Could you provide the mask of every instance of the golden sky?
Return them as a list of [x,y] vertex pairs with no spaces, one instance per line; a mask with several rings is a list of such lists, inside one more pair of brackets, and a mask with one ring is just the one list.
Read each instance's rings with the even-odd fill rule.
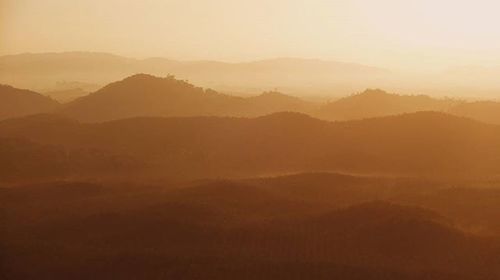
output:
[[415,70],[442,69],[457,65],[500,65],[500,1],[484,0],[313,0],[143,0],[0,0],[0,55],[27,52],[91,51],[109,52],[136,57],[162,56],[177,59],[205,59],[231,61],[244,61],[276,57],[294,57],[315,58],[353,62],[384,67]]

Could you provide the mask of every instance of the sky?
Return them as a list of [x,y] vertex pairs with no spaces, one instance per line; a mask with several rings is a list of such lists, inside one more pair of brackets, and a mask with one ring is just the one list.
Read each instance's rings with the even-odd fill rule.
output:
[[140,58],[161,56],[174,59],[195,60],[247,61],[278,57],[296,57],[343,61],[382,67],[418,71],[440,70],[462,65],[500,66],[500,2],[489,0],[376,0],[213,0],[143,0],[139,1],[111,0],[0,0],[0,55],[35,52],[89,51],[106,52]]

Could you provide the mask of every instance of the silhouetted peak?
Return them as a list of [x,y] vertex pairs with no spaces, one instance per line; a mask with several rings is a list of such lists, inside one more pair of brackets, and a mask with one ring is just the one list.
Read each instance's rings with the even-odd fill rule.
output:
[[358,94],[348,97],[346,98],[354,98],[358,99],[363,98],[371,98],[369,99],[376,98],[383,98],[394,97],[398,97],[399,95],[389,93],[383,90],[379,89],[366,89],[366,90]]
[[160,80],[161,78],[153,76],[153,75],[141,73],[140,73],[127,77],[121,81],[147,81]]
[[135,74],[124,79],[120,81],[110,84],[111,85],[137,85],[146,86],[154,84],[162,85],[177,84],[181,84],[186,86],[193,87],[194,86],[185,81],[176,79],[174,75],[169,75],[163,78],[155,76],[149,74],[139,73],[140,74]]
[[[140,73],[128,77],[120,81],[115,82],[111,83],[94,93],[89,96],[98,95],[105,92],[113,92],[117,94],[122,94],[127,92],[135,94],[136,93],[159,92],[166,92],[172,89],[182,89],[187,90],[197,88],[185,81],[176,79],[174,76],[170,75],[164,78],[142,73]],[[83,97],[84,100],[87,97]]]
[[373,89],[369,88],[371,89],[367,89],[361,93],[359,94],[362,95],[393,95],[395,94],[391,94],[381,89],[375,88],[377,89]]
[[392,100],[401,96],[394,94],[392,94],[380,89],[366,89],[365,91],[349,96],[342,98],[337,101],[329,104],[334,105],[340,105],[338,104],[344,105],[348,104],[350,105],[360,103],[358,102],[368,103]]
[[289,96],[279,92],[275,91],[266,91],[268,92],[264,92],[259,96],[264,97],[289,97]]
[[15,88],[7,85],[0,85],[0,119],[6,119],[40,113],[52,112],[60,106],[60,103],[48,97],[33,91]]
[[54,103],[59,103],[54,100],[53,100],[49,97],[43,95],[39,93],[29,90],[25,89],[21,89],[10,86],[11,85],[0,84],[0,96],[5,95],[14,95],[14,94],[20,97],[29,97],[41,99],[44,99],[50,102],[51,101]]
[[391,100],[406,99],[411,98],[411,100],[420,99],[421,101],[425,101],[423,99],[429,100],[433,100],[432,98],[426,95],[401,95],[387,92],[381,89],[367,89],[360,93],[341,99],[342,100],[365,100],[370,101]]
[[15,88],[9,85],[4,84],[0,84],[0,92],[4,91],[5,90],[14,90]]

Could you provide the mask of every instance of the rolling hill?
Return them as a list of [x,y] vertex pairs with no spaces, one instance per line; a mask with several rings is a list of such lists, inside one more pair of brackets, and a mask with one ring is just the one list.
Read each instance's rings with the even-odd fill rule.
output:
[[0,180],[2,184],[16,182],[16,184],[52,180],[64,180],[80,178],[96,178],[98,177],[105,178],[120,174],[123,178],[127,171],[133,171],[141,168],[141,164],[129,157],[121,155],[112,154],[102,151],[94,149],[67,149],[59,145],[44,145],[23,139],[7,138],[0,138]]
[[[342,207],[324,207],[312,202],[294,201],[271,188],[239,182],[215,180],[211,182],[178,187],[70,182],[61,182],[27,185],[17,188],[0,188],[0,203],[7,208],[0,231],[5,240],[2,244],[4,277],[16,279],[47,278],[58,279],[118,276],[122,279],[177,277],[184,279],[214,278],[221,279],[233,279],[243,275],[253,280],[256,274],[261,279],[303,279],[314,275],[316,279],[432,279],[495,279],[500,273],[497,243],[492,239],[474,235],[462,230],[440,214],[428,209],[383,201],[369,201]],[[329,180],[340,184],[348,178],[333,175]],[[308,192],[308,184],[298,184],[302,191]],[[323,174],[316,179],[322,180],[328,177]],[[366,177],[360,180],[378,180]],[[293,182],[293,178],[280,178]]]
[[432,98],[424,95],[403,95],[391,94],[381,90],[369,90],[325,104],[310,102],[277,92],[265,92],[260,95],[245,98],[218,93],[212,90],[199,88],[187,82],[176,79],[172,76],[161,78],[144,74],[137,74],[120,81],[114,82],[91,94],[77,99],[64,105],[58,113],[86,122],[100,122],[134,117],[153,116],[171,117],[204,116],[256,117],[279,112],[298,112],[310,115],[322,119],[339,121],[363,119],[427,111],[445,112],[460,116],[464,116],[478,120],[496,123],[495,103],[469,103],[457,100]]
[[212,90],[206,90],[194,86],[184,81],[178,80],[172,77],[160,78],[144,74],[137,74],[120,81],[112,83],[89,95],[78,99],[65,105],[58,113],[83,121],[97,122],[144,116],[161,116],[168,117],[173,116],[177,117],[188,116],[234,116],[255,117],[281,111],[312,111],[313,105],[297,98],[274,92],[268,92],[255,97],[245,98],[221,94]]
[[60,105],[59,103],[47,97],[32,91],[19,89],[4,85],[0,85],[0,120],[9,118],[13,118],[27,115],[52,112],[56,110]]
[[[355,120],[427,111],[443,112],[470,118],[484,122],[496,124],[500,123],[497,111],[498,103],[492,101],[470,102],[448,99],[438,99],[423,95],[403,95],[391,94],[381,90],[369,89],[363,92],[324,104],[306,101],[299,98],[272,91],[249,97],[242,97],[223,94],[210,89],[204,89],[170,76],[161,78],[145,74],[136,74],[120,81],[114,82],[90,94],[82,96],[63,105],[39,94],[16,89],[7,86],[3,87],[5,104],[15,104],[4,109],[5,118],[32,114],[53,112],[86,122],[99,122],[136,117],[172,117],[205,116],[257,117],[279,112],[298,112],[310,115],[321,119],[338,121]],[[27,100],[32,100],[30,104]]]
[[403,95],[391,94],[379,89],[369,89],[364,92],[340,99],[325,105],[319,111],[318,116],[331,120],[348,120],[370,118],[423,111],[435,111],[446,112],[459,101],[440,99],[435,99],[425,95]]
[[496,124],[500,124],[500,103],[493,101],[467,101],[447,98],[441,99],[435,98],[425,95],[400,95],[386,92],[379,89],[368,89],[363,92],[339,99],[321,106],[315,113],[316,117],[329,120],[353,120],[395,115],[425,111],[431,111],[448,113],[456,116],[468,118],[487,123]]
[[27,139],[44,144],[59,145],[73,149],[95,149],[118,155],[126,155],[151,165],[153,174],[165,176],[195,178],[221,176],[244,176],[322,170],[366,173],[413,174],[434,176],[488,174],[495,174],[500,171],[500,127],[431,111],[358,121],[338,122],[321,121],[299,113],[279,113],[257,118],[190,117],[186,118],[136,118],[93,124],[80,123],[63,118],[38,116],[7,120],[0,123],[0,136]]

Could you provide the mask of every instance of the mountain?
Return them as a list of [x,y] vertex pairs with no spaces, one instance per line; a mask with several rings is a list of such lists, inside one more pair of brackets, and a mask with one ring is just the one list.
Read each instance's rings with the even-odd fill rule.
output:
[[[466,246],[467,240],[466,235],[459,231],[443,217],[436,213],[424,208],[399,205],[382,201],[374,201],[354,205],[344,208],[321,214],[307,222],[307,226],[311,232],[319,232],[327,239],[331,239],[330,244],[337,244],[339,248],[346,246],[350,250],[354,247],[359,247],[359,250],[366,250],[363,255],[375,254],[399,257],[406,260],[413,258],[418,262],[423,262],[426,258],[447,259],[452,260],[455,249]],[[434,264],[438,267],[442,266]]]
[[0,136],[27,139],[44,144],[60,145],[73,149],[95,149],[118,155],[126,155],[150,165],[149,177],[188,178],[247,176],[321,170],[366,173],[407,174],[435,176],[473,176],[479,174],[496,174],[500,169],[500,127],[440,113],[430,112],[418,113],[358,121],[338,122],[323,121],[298,113],[279,113],[257,118],[192,117],[186,118],[136,118],[100,123],[87,124],[38,116],[0,121]]
[[322,107],[318,115],[323,118],[331,120],[348,120],[370,118],[423,111],[447,111],[458,102],[450,100],[435,99],[425,95],[401,95],[391,94],[379,89],[369,89],[364,92],[340,99],[330,103]]
[[34,114],[53,112],[59,107],[59,103],[47,97],[32,91],[20,89],[5,85],[0,85],[0,120]]
[[4,118],[40,113],[55,112],[85,122],[99,122],[144,116],[159,117],[218,116],[245,117],[256,117],[279,112],[298,112],[308,114],[321,119],[338,121],[363,119],[424,111],[444,112],[494,124],[500,123],[500,118],[497,113],[498,102],[467,102],[449,99],[437,99],[424,95],[403,95],[391,94],[378,89],[372,89],[325,104],[310,102],[274,91],[268,91],[256,96],[242,97],[223,94],[216,91],[195,86],[186,81],[180,80],[171,75],[161,78],[146,74],[136,74],[119,81],[111,83],[88,95],[80,89],[72,89],[47,93],[62,100],[77,98],[61,106],[55,101],[34,92],[20,90],[7,86],[0,87],[0,92],[7,101],[2,104],[11,104],[3,109]]
[[218,108],[223,115],[225,111],[233,110],[237,111],[242,98],[221,95],[213,91],[200,89],[184,81],[177,80],[172,77],[160,78],[144,74],[138,74],[108,85],[94,93],[80,98],[64,106],[61,113],[83,121],[103,121],[142,116],[177,116],[210,115],[215,114]]
[[231,63],[212,61],[179,61],[161,58],[134,59],[103,53],[77,52],[49,53],[12,55],[0,57],[0,82],[39,91],[50,91],[61,90],[57,84],[64,82],[76,82],[103,85],[109,82],[138,73],[144,73],[160,76],[174,75],[182,79],[186,79],[200,86],[214,88],[218,90],[253,93],[260,92],[275,88],[294,93],[309,93],[313,91],[317,94],[335,91],[349,92],[355,81],[360,88],[367,87],[371,82],[380,81],[381,77],[387,76],[388,71],[378,68],[355,64],[310,59],[284,58],[273,59],[250,62]]
[[489,123],[496,124],[500,124],[500,103],[492,101],[480,101],[476,102],[463,103],[458,105],[451,108],[449,112],[456,115],[470,118],[484,122]]
[[[461,228],[478,234],[492,236],[500,234],[500,222],[496,217],[500,210],[500,182],[494,178],[467,180],[463,180],[458,177],[446,180],[438,180],[430,178],[414,177],[351,175],[322,172],[313,172],[279,176],[244,179],[244,185],[257,186],[261,189],[290,201],[299,201],[313,205],[317,208],[327,211],[332,208],[349,208],[353,206],[367,203],[371,204],[371,201],[389,201],[402,205],[411,205],[426,209],[431,209],[459,224]],[[440,217],[437,222],[444,222]],[[432,221],[437,217],[430,216]],[[369,220],[377,221],[377,217]],[[376,216],[383,217],[378,212]],[[425,214],[420,218],[426,218]]]
[[210,89],[203,89],[171,76],[161,78],[145,74],[137,74],[119,81],[112,83],[93,93],[79,98],[62,106],[58,113],[86,122],[98,122],[145,116],[180,117],[191,116],[212,116],[255,117],[280,112],[298,112],[308,114],[321,119],[339,121],[363,119],[427,111],[443,112],[466,117],[481,121],[495,124],[500,123],[500,117],[497,111],[500,103],[492,102],[468,102],[450,99],[438,99],[423,95],[400,95],[388,93],[379,89],[368,89],[361,93],[350,96],[325,104],[310,102],[274,91],[265,92],[260,95],[248,97],[241,97],[223,94]]
[[82,97],[65,105],[59,112],[60,113],[82,121],[93,122],[105,121],[142,116],[174,116],[178,117],[187,116],[238,116],[253,117],[272,113],[283,110],[288,111],[298,110],[303,111],[312,110],[313,105],[300,99],[273,92],[269,92],[255,97],[247,98],[225,95],[212,90],[205,90],[183,81],[178,80],[171,76],[160,78],[144,74],[137,74],[120,81],[112,83],[97,91],[87,96]]

